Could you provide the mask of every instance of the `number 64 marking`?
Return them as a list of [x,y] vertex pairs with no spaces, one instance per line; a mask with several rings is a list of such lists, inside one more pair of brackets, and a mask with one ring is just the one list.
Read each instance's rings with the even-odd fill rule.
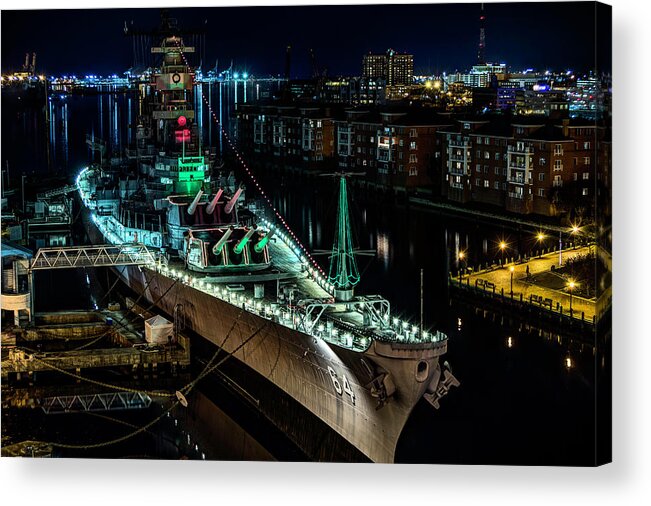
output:
[[328,366],[328,371],[334,387],[338,395],[343,395],[344,392],[349,395],[353,404],[355,404],[355,395],[345,374],[342,375],[343,383],[343,389],[334,369],[330,366]]

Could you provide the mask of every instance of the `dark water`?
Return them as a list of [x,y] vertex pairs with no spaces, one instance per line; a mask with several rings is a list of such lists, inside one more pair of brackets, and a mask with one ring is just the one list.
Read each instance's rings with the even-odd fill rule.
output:
[[[444,398],[438,411],[423,401],[417,405],[398,444],[397,459],[401,462],[583,465],[593,462],[595,376],[600,373],[592,346],[582,345],[556,333],[521,330],[475,315],[473,308],[450,300],[446,282],[448,269],[456,270],[457,251],[468,251],[470,264],[495,260],[499,256],[497,244],[503,240],[521,253],[536,247],[532,231],[489,226],[472,220],[446,217],[393,202],[384,202],[353,189],[352,220],[359,248],[376,250],[375,258],[360,257],[361,280],[358,293],[380,293],[391,301],[393,312],[417,322],[420,309],[420,269],[424,269],[424,324],[444,330],[450,336],[447,360],[462,385]],[[50,130],[50,169],[74,175],[89,157],[84,143],[86,133],[92,132],[111,141],[116,149],[124,148],[130,137],[135,104],[126,96],[54,98],[51,113],[55,126]],[[255,445],[255,454],[246,456],[237,449],[225,449],[225,440],[210,437],[209,422],[199,423],[204,415],[213,425],[217,419],[230,432],[241,426],[259,442],[267,430],[255,417],[231,405],[223,416],[219,399],[228,397],[211,395],[217,386],[202,386],[203,406],[214,406],[184,421],[192,441],[203,441],[199,454],[166,445],[162,428],[153,435],[139,437],[126,455],[139,454],[164,458],[201,458],[201,452],[213,458],[265,458],[267,452]],[[275,204],[310,249],[329,249],[334,234],[335,186],[326,179],[298,181],[288,176],[261,176],[267,191],[274,193]],[[107,286],[106,273],[40,274],[37,280],[37,309],[90,308],[101,299],[101,286]],[[11,167],[25,167],[35,162],[34,170],[47,172],[47,156],[26,153],[46,147],[37,133],[42,110],[25,110],[11,115],[23,119],[2,130],[3,164],[9,158]],[[234,91],[212,86],[209,91],[214,110],[219,110],[220,89],[223,101],[221,115],[227,129],[232,129]],[[203,107],[204,140],[218,146],[218,129],[208,126],[208,114]],[[277,457],[300,459],[294,449],[274,449]],[[145,424],[155,413],[129,414]],[[96,437],[105,438],[111,431],[103,426]],[[74,290],[66,286],[74,282]]]

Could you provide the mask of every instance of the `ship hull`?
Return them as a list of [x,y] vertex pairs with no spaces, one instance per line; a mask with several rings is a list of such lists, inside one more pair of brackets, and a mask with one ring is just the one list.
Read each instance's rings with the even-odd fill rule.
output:
[[[391,344],[374,342],[365,353],[356,352],[330,344],[270,320],[150,269],[138,266],[126,266],[114,269],[125,284],[139,296],[141,305],[153,305],[170,317],[181,312],[186,328],[222,350],[217,361],[229,354],[230,358],[222,365],[241,390],[263,415],[279,428],[312,459],[323,461],[358,461],[393,462],[398,438],[413,407],[431,384],[436,384],[440,375],[438,357],[443,353],[440,349],[425,347],[418,351],[396,348]],[[369,385],[379,371],[389,372],[396,391],[380,406]],[[84,219],[92,242],[103,243],[103,237],[90,219]]]

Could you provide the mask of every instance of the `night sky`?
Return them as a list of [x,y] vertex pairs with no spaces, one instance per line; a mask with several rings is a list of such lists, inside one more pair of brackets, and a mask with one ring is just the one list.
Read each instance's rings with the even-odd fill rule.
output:
[[[307,49],[314,48],[318,67],[327,67],[329,75],[360,75],[362,55],[368,51],[379,52],[390,48],[415,54],[415,74],[469,69],[476,61],[479,26],[479,4],[454,4],[408,5],[391,5],[296,7],[227,7],[170,9],[170,16],[177,18],[181,27],[188,29],[207,24],[204,70],[214,67],[217,58],[221,69],[228,67],[233,59],[237,68],[259,76],[283,75],[286,44],[292,44],[292,77],[308,77],[312,70]],[[159,9],[126,9],[2,11],[2,72],[19,69],[27,51],[37,53],[37,71],[52,74],[119,74],[133,65],[132,40],[124,36],[123,27],[127,20],[143,31],[156,27],[160,18]],[[591,2],[552,2],[546,3],[509,3],[485,4],[486,24],[486,54],[488,61],[503,62],[515,70],[525,68],[585,71],[594,67],[595,49],[595,4]],[[599,15],[598,54],[608,61],[610,49],[610,18]],[[610,70],[609,64],[604,64],[602,70]]]

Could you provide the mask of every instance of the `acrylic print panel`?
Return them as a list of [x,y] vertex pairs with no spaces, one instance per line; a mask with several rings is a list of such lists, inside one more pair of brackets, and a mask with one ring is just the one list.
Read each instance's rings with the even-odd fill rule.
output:
[[[610,461],[611,224],[611,91],[610,6],[589,2],[434,4],[2,11],[2,355],[3,413],[2,456],[592,466]],[[78,27],[58,34],[53,45],[47,28],[53,24]]]

